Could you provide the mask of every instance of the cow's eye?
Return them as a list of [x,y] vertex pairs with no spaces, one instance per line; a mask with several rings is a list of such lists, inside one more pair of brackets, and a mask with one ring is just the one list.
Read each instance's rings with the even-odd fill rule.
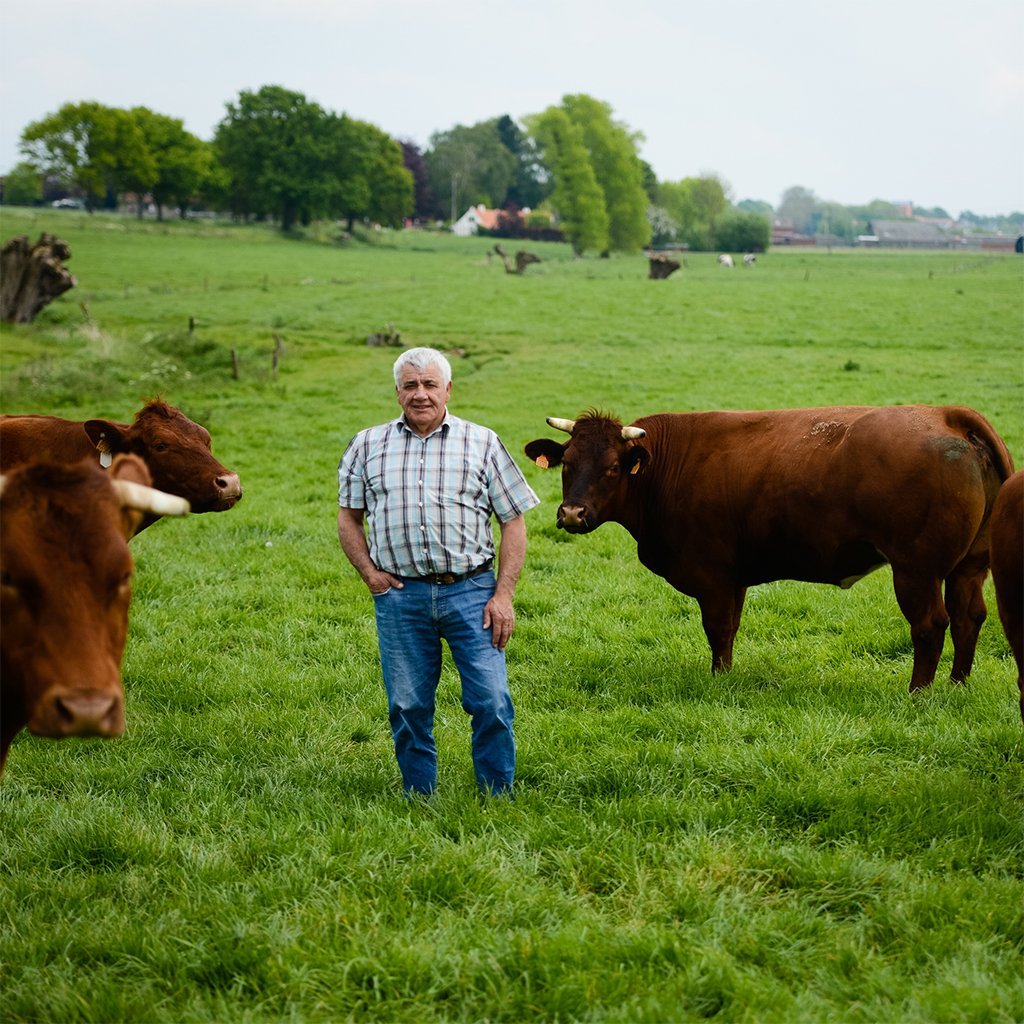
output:
[[162,452],[167,451],[169,446],[163,442],[157,442],[153,447],[154,451],[158,452]]

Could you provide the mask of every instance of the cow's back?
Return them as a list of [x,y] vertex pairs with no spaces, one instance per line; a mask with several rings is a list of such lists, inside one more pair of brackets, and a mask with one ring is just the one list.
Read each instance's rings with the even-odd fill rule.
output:
[[98,457],[93,444],[86,433],[83,423],[45,415],[0,415],[0,470],[4,471],[35,461],[43,461],[61,463],[72,463],[88,457]]
[[665,414],[638,419],[636,425],[646,430],[652,465],[639,475],[649,481],[647,499],[659,536],[646,548],[648,557],[691,562],[708,551],[734,565],[744,586],[784,578],[835,583],[850,581],[907,550],[927,531],[936,506],[948,511],[950,537],[933,537],[950,567],[976,537],[1012,464],[1005,445],[983,417],[963,407],[896,406],[890,407],[839,406],[803,409]]

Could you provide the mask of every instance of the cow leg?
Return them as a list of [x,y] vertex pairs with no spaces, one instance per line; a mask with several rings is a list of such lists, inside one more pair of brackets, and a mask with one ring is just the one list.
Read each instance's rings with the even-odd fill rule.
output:
[[950,620],[950,628],[954,653],[950,679],[956,683],[963,683],[970,674],[981,627],[988,615],[983,596],[983,585],[987,574],[988,558],[987,553],[980,555],[969,555],[957,565],[946,579],[945,592],[945,604]]
[[711,649],[712,659],[711,669],[713,673],[729,670],[732,666],[734,640],[739,627],[746,590],[744,586],[706,592],[698,597],[702,619],[702,624]]
[[913,691],[927,687],[933,682],[940,657],[949,620],[941,593],[941,579],[923,577],[899,570],[894,566],[893,576],[895,593],[900,609],[909,623],[914,652],[913,669],[909,689]]

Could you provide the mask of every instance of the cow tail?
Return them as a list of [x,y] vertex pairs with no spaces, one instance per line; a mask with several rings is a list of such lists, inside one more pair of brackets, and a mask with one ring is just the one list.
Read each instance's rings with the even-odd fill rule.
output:
[[953,415],[949,419],[950,425],[962,432],[965,438],[975,449],[981,458],[995,469],[1000,484],[1015,472],[1013,459],[1004,441],[984,416],[974,410],[959,407],[952,410]]

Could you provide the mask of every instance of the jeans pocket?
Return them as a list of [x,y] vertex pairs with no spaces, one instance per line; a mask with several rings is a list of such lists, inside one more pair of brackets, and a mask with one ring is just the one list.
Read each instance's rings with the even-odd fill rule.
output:
[[390,593],[394,589],[391,585],[387,589],[379,593],[373,592],[371,590],[371,595],[375,600],[383,597]]
[[493,591],[496,586],[496,579],[493,572],[483,572],[471,577],[467,581],[472,588],[487,591]]

